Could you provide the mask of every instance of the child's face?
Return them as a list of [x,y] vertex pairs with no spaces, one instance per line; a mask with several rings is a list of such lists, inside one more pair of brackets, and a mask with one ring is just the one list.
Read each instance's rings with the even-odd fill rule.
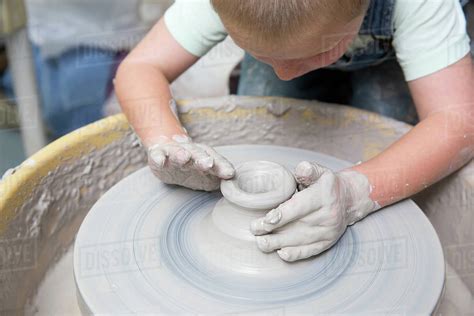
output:
[[237,44],[257,59],[272,66],[278,77],[283,80],[290,80],[301,76],[314,70],[328,66],[337,61],[347,50],[358,33],[363,20],[363,15],[344,25],[339,24],[329,25],[323,28],[319,28],[310,31],[297,40],[291,41],[283,47],[265,47],[251,40],[251,36],[241,36],[236,32],[229,31],[231,36]]

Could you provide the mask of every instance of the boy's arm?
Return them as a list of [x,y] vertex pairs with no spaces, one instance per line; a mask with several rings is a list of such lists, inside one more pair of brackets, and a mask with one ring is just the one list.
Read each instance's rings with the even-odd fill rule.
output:
[[360,220],[384,206],[391,204],[415,194],[461,167],[473,158],[474,148],[474,81],[471,57],[469,55],[446,69],[409,83],[421,120],[419,124],[403,137],[378,156],[366,162],[339,172],[335,172],[314,163],[302,162],[296,167],[295,176],[301,190],[288,201],[251,223],[251,231],[256,237],[258,247],[265,252],[278,250],[278,254],[283,260],[292,261],[303,259],[318,254],[334,245],[344,232],[347,226]]
[[185,134],[183,127],[173,113],[170,104],[172,98],[169,84],[196,62],[199,58],[186,51],[173,37],[167,29],[162,18],[134,50],[127,57],[119,67],[115,81],[116,92],[123,111],[132,126],[146,147],[152,146],[159,141],[161,136],[166,136],[170,138],[175,135]]
[[147,149],[149,165],[153,173],[164,183],[180,185],[197,190],[212,191],[219,188],[220,180],[232,178],[235,172],[232,164],[210,147],[202,144],[196,144],[190,139],[170,106],[173,101],[169,84],[199,59],[183,48],[174,38],[168,30],[162,18],[137,47],[130,54],[119,67],[115,83],[116,92],[123,111],[135,131]]
[[419,114],[421,122],[403,137],[378,156],[366,162],[350,168],[367,176],[373,189],[370,196],[375,201],[384,206],[391,204],[411,196],[452,173],[473,159],[474,147],[474,80],[472,60],[470,54],[458,62],[434,74],[409,82],[409,86]]

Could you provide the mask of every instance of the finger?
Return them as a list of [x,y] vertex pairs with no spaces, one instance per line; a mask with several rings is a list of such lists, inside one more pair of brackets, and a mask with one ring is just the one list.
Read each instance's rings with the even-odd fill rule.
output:
[[295,176],[297,183],[302,185],[308,187],[315,183],[322,175],[324,173],[328,171],[329,169],[315,163],[311,163],[307,161],[303,161],[296,166],[295,172]]
[[316,190],[308,189],[295,193],[291,199],[285,202],[275,209],[266,214],[266,216],[255,220],[251,222],[250,230],[255,235],[260,235],[267,234],[278,228],[303,217],[312,212],[317,212],[322,207],[322,203]]
[[153,148],[151,149],[150,149],[148,157],[149,161],[151,167],[158,169],[160,169],[164,167],[166,160],[167,159],[166,154],[162,149],[158,148]]
[[275,234],[270,234],[262,236],[257,236],[256,239],[257,245],[260,250],[267,253],[280,249],[288,247],[293,247],[307,245],[322,241],[327,239],[328,235],[330,235],[330,228],[324,227],[303,227],[295,227],[289,231],[285,232],[279,232]]
[[169,146],[164,146],[164,149],[170,161],[177,165],[182,167],[183,166],[189,162],[191,158],[191,153],[183,147],[179,145],[167,145]]
[[208,172],[214,165],[214,159],[204,150],[196,145],[187,144],[182,146],[189,151],[191,155],[191,159],[198,170],[199,170],[203,172]]
[[213,168],[209,172],[214,175],[222,179],[229,179],[233,178],[235,174],[235,170],[232,164],[228,160],[218,153],[212,148],[206,145],[200,144],[197,145],[207,152],[209,156],[213,158],[214,164]]
[[283,248],[277,251],[279,257],[285,261],[289,262],[293,262],[299,260],[306,259],[313,256],[317,255],[330,248],[335,242],[331,241],[321,241],[311,244],[302,246],[294,247],[289,247]]
[[271,233],[274,228],[273,225],[267,224],[264,222],[264,218],[258,218],[260,219],[253,220],[250,225],[250,229],[251,233],[255,236],[260,236],[265,235]]

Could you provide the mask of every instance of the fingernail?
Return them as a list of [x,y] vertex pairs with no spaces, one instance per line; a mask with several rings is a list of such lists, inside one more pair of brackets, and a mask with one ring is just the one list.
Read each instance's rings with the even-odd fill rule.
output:
[[235,176],[235,171],[232,167],[232,169],[230,168],[228,169],[226,169],[223,173],[226,178],[231,178]]
[[208,170],[212,168],[214,163],[214,162],[213,158],[209,157],[207,157],[202,159],[201,159],[196,162],[199,166],[201,169]]
[[286,261],[290,261],[290,257],[289,253],[282,249],[280,250],[278,250],[277,253],[281,259],[285,260]]
[[186,150],[182,149],[176,152],[176,161],[179,163],[184,163],[188,162],[190,158],[190,153]]
[[297,166],[296,173],[300,176],[306,177],[310,177],[314,172],[314,170],[312,166],[309,162],[302,162]]
[[275,209],[270,212],[265,216],[265,220],[264,221],[265,223],[274,225],[278,223],[281,219],[282,218],[282,214],[280,210],[279,209]]
[[268,248],[269,243],[267,238],[265,237],[257,237],[257,244],[260,249],[264,250]]
[[160,155],[153,156],[152,154],[151,159],[152,161],[157,167],[162,168],[164,165],[166,160],[166,156],[160,154]]
[[259,226],[258,220],[255,220],[251,222],[250,226],[250,230],[253,235],[254,233],[254,235],[258,233],[259,229],[258,230]]

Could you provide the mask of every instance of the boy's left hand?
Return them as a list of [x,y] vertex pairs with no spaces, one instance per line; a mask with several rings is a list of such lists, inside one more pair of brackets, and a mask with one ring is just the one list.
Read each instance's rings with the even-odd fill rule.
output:
[[266,216],[253,221],[251,225],[251,231],[256,237],[258,247],[264,252],[271,252],[277,250],[278,255],[284,260],[290,262],[314,256],[333,246],[345,231],[347,226],[353,224],[379,208],[378,204],[370,199],[371,188],[367,177],[359,172],[349,171],[334,172],[315,163],[303,162],[296,167],[295,176],[300,190],[289,200],[270,212]]

